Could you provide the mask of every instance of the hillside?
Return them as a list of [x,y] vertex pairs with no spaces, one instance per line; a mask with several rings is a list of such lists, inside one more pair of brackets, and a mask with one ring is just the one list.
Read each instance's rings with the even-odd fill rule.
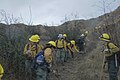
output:
[[[76,57],[74,59],[70,59],[67,63],[66,61],[64,66],[58,66],[60,67],[53,66],[59,71],[55,74],[51,73],[49,75],[49,79],[52,80],[98,80],[100,77],[101,66],[103,57],[103,54],[101,53],[102,45],[98,38],[99,37],[101,33],[106,32],[110,33],[114,43],[115,42],[118,46],[120,42],[120,36],[119,38],[120,30],[119,32],[120,27],[120,23],[119,21],[117,22],[118,17],[120,14],[120,8],[119,6],[116,10],[93,19],[85,20],[75,20],[66,22],[58,26],[48,26],[38,25],[34,25],[16,24],[7,25],[1,23],[0,26],[0,63],[4,65],[3,66],[5,70],[4,80],[24,80],[24,59],[25,59],[22,54],[23,54],[23,49],[28,40],[29,37],[33,34],[39,34],[41,38],[41,43],[44,44],[48,41],[50,40],[54,40],[56,39],[58,34],[61,33],[65,33],[67,34],[69,39],[74,39],[76,40],[84,31],[88,30],[89,32],[88,38],[89,40],[87,43],[87,48],[86,46],[87,53],[83,55],[77,54],[76,53]],[[96,30],[95,27],[98,27],[101,26],[101,28]],[[107,16],[106,21],[105,18],[106,14]]]

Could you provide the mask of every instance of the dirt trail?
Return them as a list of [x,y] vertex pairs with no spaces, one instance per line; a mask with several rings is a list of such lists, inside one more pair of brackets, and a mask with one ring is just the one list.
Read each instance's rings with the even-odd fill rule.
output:
[[[102,62],[102,56],[100,52],[101,47],[96,47],[96,48],[92,50],[88,55],[88,53],[86,54],[76,54],[76,56],[78,56],[73,59],[71,59],[66,62],[65,62],[64,66],[62,65],[56,67],[58,70],[57,76],[56,78],[55,74],[50,74],[51,77],[49,77],[49,80],[98,80],[100,76],[98,75],[100,75],[100,71]],[[100,45],[100,41],[97,45],[98,46]]]

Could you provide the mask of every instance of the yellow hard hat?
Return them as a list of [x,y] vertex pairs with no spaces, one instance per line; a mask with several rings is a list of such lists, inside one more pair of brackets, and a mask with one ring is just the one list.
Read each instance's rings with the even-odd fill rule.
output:
[[110,41],[110,37],[107,33],[103,33],[100,37],[100,39],[106,41]]
[[49,44],[55,47],[56,47],[56,43],[54,41],[50,41],[46,44]]
[[40,36],[36,34],[35,36],[40,40]]
[[63,37],[67,37],[67,35],[65,34],[63,34]]
[[74,45],[75,45],[75,41],[73,40],[69,41]]
[[34,35],[33,35],[28,39],[32,42],[39,42],[38,36]]
[[4,70],[1,64],[0,65],[0,80],[2,78],[4,71]]

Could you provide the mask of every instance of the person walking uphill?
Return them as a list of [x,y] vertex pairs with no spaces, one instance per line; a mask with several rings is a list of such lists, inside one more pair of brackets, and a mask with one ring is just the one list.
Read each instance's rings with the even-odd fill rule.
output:
[[73,40],[71,40],[70,43],[67,44],[67,49],[68,47],[69,54],[71,54],[71,57],[74,58],[74,54],[77,53],[79,53],[79,51],[76,46],[75,43],[75,41]]
[[42,48],[40,44],[39,43],[40,37],[37,35],[32,35],[29,39],[29,43],[26,44],[24,49],[24,53],[26,60],[25,61],[25,65],[26,79],[30,78],[28,79],[31,80],[32,75],[33,73],[32,69],[33,65],[33,61],[34,57],[38,54],[38,52],[42,50]]
[[104,51],[103,51],[105,55],[106,60],[105,58],[106,61],[104,61],[108,63],[108,70],[109,76],[109,80],[118,80],[118,74],[117,76],[119,67],[117,56],[118,51],[119,53],[119,48],[114,44],[111,42],[110,37],[107,33],[104,33],[99,37],[101,41],[102,40],[104,43]]
[[84,33],[80,35],[80,37],[77,41],[77,43],[76,43],[79,49],[80,53],[86,53],[85,46],[86,48],[85,44],[86,46],[86,38],[88,41],[87,37],[88,35],[88,31],[85,31]]
[[4,73],[4,70],[1,64],[0,65],[0,80],[2,80],[2,77]]
[[47,75],[51,70],[50,69],[52,65],[52,58],[53,56],[52,55],[54,50],[56,46],[56,43],[53,41],[49,41],[46,45],[46,46],[43,50],[39,52],[37,56],[35,57],[34,62],[34,67],[36,70],[36,80],[47,80]]
[[55,41],[57,50],[56,57],[56,63],[59,64],[60,62],[62,65],[65,60],[65,56],[66,48],[66,43],[63,38],[63,35],[61,34],[58,35],[58,40]]

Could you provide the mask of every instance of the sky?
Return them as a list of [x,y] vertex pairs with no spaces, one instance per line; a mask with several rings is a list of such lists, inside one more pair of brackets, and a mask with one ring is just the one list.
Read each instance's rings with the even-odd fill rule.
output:
[[[107,12],[109,12],[115,10],[120,4],[120,0],[0,0],[0,12],[2,12],[4,10],[6,12],[7,16],[9,16],[13,15],[15,19],[16,18],[20,17],[21,21],[26,24],[29,24],[29,22],[34,25],[40,25],[38,24],[47,25],[59,25],[68,20],[81,19],[88,19],[97,17],[103,14],[103,1],[105,1],[106,11]],[[0,13],[0,18],[4,17],[1,14]]]

